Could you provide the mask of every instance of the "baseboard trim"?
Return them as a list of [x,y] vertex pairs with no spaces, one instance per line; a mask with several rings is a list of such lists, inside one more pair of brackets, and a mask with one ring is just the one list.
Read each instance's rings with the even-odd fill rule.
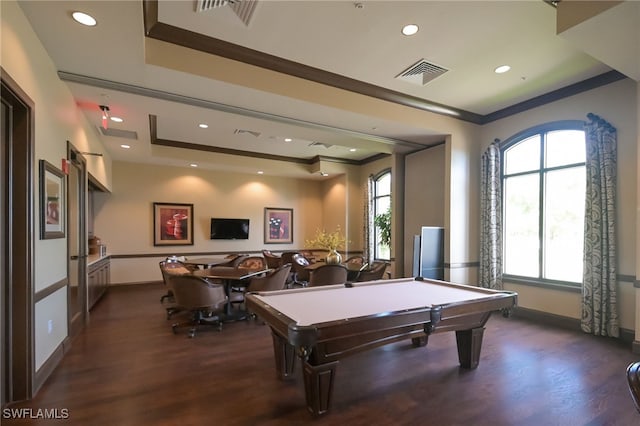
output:
[[[561,328],[574,331],[581,331],[581,322],[579,319],[571,318],[536,310],[520,307],[518,307],[512,311],[512,316],[524,319],[547,325],[552,327]],[[637,349],[635,349],[634,348],[635,330],[620,328],[620,336],[616,338],[624,342],[632,344],[632,349],[635,354],[635,350],[640,351],[640,342],[637,342]]]
[[71,339],[67,336],[56,348],[51,355],[35,373],[34,384],[34,389],[33,396],[35,397],[42,386],[50,376],[69,350],[71,346]]

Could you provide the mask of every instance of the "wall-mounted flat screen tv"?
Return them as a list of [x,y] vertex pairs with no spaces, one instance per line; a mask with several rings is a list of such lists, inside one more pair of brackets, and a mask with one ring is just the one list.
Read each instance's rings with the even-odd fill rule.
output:
[[229,218],[211,218],[211,239],[222,240],[228,240],[249,239],[249,219]]

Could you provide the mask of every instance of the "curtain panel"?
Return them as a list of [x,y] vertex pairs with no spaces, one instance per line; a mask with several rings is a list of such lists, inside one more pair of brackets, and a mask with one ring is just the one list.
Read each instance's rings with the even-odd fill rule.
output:
[[581,327],[584,332],[602,336],[619,337],[619,321],[617,309],[617,280],[616,218],[617,140],[617,130],[607,122],[596,115],[590,113],[585,127],[586,145],[586,177],[584,256]]
[[497,138],[482,155],[481,162],[480,224],[480,259],[479,278],[481,287],[496,289],[503,289],[502,270],[503,247],[502,242],[502,192],[501,169],[501,154]]

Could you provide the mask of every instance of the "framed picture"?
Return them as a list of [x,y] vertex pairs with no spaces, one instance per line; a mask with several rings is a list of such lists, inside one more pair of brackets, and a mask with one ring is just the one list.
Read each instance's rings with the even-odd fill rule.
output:
[[154,222],[153,226],[154,232],[154,246],[185,245],[193,245],[193,204],[165,203],[153,202],[154,214]]
[[279,208],[265,208],[264,221],[264,243],[293,243],[293,209]]
[[63,172],[45,160],[39,160],[39,167],[40,214],[40,239],[53,239],[65,237],[66,208],[65,191],[65,181]]

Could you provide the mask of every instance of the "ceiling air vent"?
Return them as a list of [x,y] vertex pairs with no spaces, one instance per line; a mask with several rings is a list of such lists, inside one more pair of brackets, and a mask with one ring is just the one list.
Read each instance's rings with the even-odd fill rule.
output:
[[415,84],[424,85],[447,72],[449,70],[445,68],[422,59],[398,75],[396,78]]
[[196,12],[204,12],[213,9],[222,7],[229,5],[241,21],[247,26],[249,25],[258,2],[258,0],[196,0]]
[[233,4],[238,0],[196,0],[196,11],[201,12],[209,10],[215,8],[222,7],[228,4]]
[[255,137],[258,137],[262,134],[259,132],[249,130],[239,129],[235,129],[234,132],[234,134],[249,134]]

